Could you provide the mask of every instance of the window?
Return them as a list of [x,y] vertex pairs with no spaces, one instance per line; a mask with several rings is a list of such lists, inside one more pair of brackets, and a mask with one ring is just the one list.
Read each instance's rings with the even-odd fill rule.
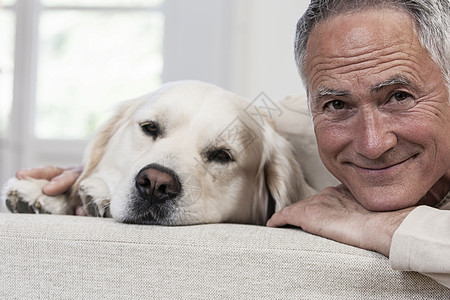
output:
[[[138,7],[126,10],[122,7],[115,9],[111,8],[83,6],[82,10],[73,7],[69,8],[54,6],[44,7],[40,17],[38,71],[37,76],[35,134],[36,138],[59,139],[79,139],[88,137],[98,126],[103,119],[104,111],[111,107],[111,101],[123,100],[130,97],[136,97],[160,85],[163,65],[162,52],[162,45],[164,17],[157,7],[161,1],[149,0],[134,1],[138,5],[151,4],[146,8]],[[133,1],[104,1],[97,1],[99,5],[126,3],[130,5]],[[67,5],[68,1],[47,0],[42,3],[54,4],[63,3]],[[84,3],[92,5],[93,1],[71,1],[80,5]],[[72,107],[69,112],[66,107]]]
[[[14,46],[15,24],[15,14],[10,10],[0,8],[0,45],[3,45],[0,48],[0,119],[0,138],[5,137],[8,124],[7,121],[9,114],[11,111],[13,91],[13,79],[14,57]],[[10,6],[14,4],[14,1],[3,1],[3,5],[7,5]]]
[[[24,5],[29,4],[28,10],[34,9],[39,30],[30,29],[29,35],[37,34],[31,40],[37,41],[37,45],[31,45],[31,49],[35,49],[37,54],[36,69],[36,82],[28,81],[28,88],[35,91],[35,104],[33,134],[37,139],[85,139],[92,133],[102,120],[103,112],[111,106],[111,102],[121,100],[131,96],[138,96],[156,87],[161,83],[162,65],[162,44],[164,17],[160,10],[161,0],[140,0],[128,1],[106,0],[88,1],[42,0],[40,6],[38,1],[24,1]],[[34,55],[17,51],[18,55]]]
[[162,9],[164,0],[0,0],[0,178],[3,180],[20,167],[47,164],[57,164],[66,165],[76,161],[80,163],[82,150],[86,144],[86,140],[106,117],[114,102],[139,96],[159,86],[162,81],[163,59],[163,41],[165,18]]
[[164,0],[0,0],[0,178],[2,182],[20,167],[48,164],[65,166],[79,163],[87,139],[107,116],[114,102],[136,97],[155,89],[162,83],[163,61],[163,43],[165,24],[163,8]]

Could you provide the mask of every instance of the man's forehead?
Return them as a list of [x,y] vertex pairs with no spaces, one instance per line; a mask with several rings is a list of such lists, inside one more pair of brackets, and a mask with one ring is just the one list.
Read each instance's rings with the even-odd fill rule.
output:
[[[424,50],[418,39],[410,16],[403,12],[389,10],[383,12],[375,11],[367,11],[336,17],[319,24],[312,32],[307,46],[306,71],[310,96],[315,98],[329,95],[346,96],[357,82],[365,82],[365,89],[370,88],[373,92],[389,85],[400,84],[411,84],[414,78],[407,79],[405,75],[416,73],[417,65],[421,63],[416,59],[423,54]],[[381,19],[376,14],[393,14]],[[398,25],[403,23],[403,27]]]
[[[349,67],[355,65],[359,68],[370,68],[377,64],[377,59],[382,56],[400,52],[415,43],[420,45],[411,18],[408,14],[390,9],[379,11],[369,10],[356,13],[335,16],[320,23],[313,28],[307,44],[306,70],[309,81],[316,72],[333,70],[338,68]],[[382,14],[383,18],[378,15]]]
[[411,16],[405,12],[389,8],[382,9],[371,9],[350,13],[333,16],[319,23],[312,30],[308,42],[307,47],[311,47],[320,52],[323,50],[332,55],[340,56],[344,53],[349,54],[357,53],[359,48],[378,47],[384,44],[389,45],[398,40],[404,41],[405,39],[409,41],[413,38],[417,38],[414,30],[415,26],[414,22]]

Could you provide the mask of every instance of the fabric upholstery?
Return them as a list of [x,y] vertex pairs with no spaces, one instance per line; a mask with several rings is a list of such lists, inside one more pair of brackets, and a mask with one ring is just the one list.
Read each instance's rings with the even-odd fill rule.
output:
[[395,299],[443,299],[449,296],[449,290],[418,273],[393,271],[389,265],[388,259],[379,254],[338,243],[291,228],[268,228],[260,226],[229,224],[218,224],[172,227],[121,224],[108,219],[68,216],[12,214],[0,214],[0,299],[199,299],[322,299],[326,298]]

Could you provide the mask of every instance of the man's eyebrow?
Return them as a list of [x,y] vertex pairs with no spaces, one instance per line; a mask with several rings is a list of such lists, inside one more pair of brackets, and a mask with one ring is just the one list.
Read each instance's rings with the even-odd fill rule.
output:
[[313,98],[313,99],[317,100],[327,96],[342,97],[349,96],[350,94],[350,92],[345,90],[339,90],[327,88],[320,88],[314,93]]
[[415,86],[412,82],[405,77],[403,76],[395,76],[383,82],[379,83],[375,85],[371,88],[371,93],[375,93],[378,92],[384,88],[389,87],[396,85],[413,86]]
[[[412,86],[412,87],[416,86],[412,82],[402,75],[398,75],[390,78],[387,80],[380,83],[374,85],[371,89],[371,93],[376,93],[384,88],[396,85]],[[334,97],[347,97],[351,95],[350,91],[346,90],[341,90],[324,87],[320,87],[314,94],[312,99],[316,100],[320,100],[322,98],[331,96]]]

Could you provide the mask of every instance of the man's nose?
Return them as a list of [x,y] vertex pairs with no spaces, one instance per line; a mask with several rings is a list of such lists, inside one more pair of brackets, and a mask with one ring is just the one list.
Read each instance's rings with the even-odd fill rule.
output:
[[362,112],[361,111],[358,122],[358,127],[354,129],[356,133],[354,143],[355,143],[356,151],[360,154],[369,159],[376,159],[383,155],[386,152],[394,147],[397,143],[397,138],[389,121],[390,117],[385,115],[376,109]]

